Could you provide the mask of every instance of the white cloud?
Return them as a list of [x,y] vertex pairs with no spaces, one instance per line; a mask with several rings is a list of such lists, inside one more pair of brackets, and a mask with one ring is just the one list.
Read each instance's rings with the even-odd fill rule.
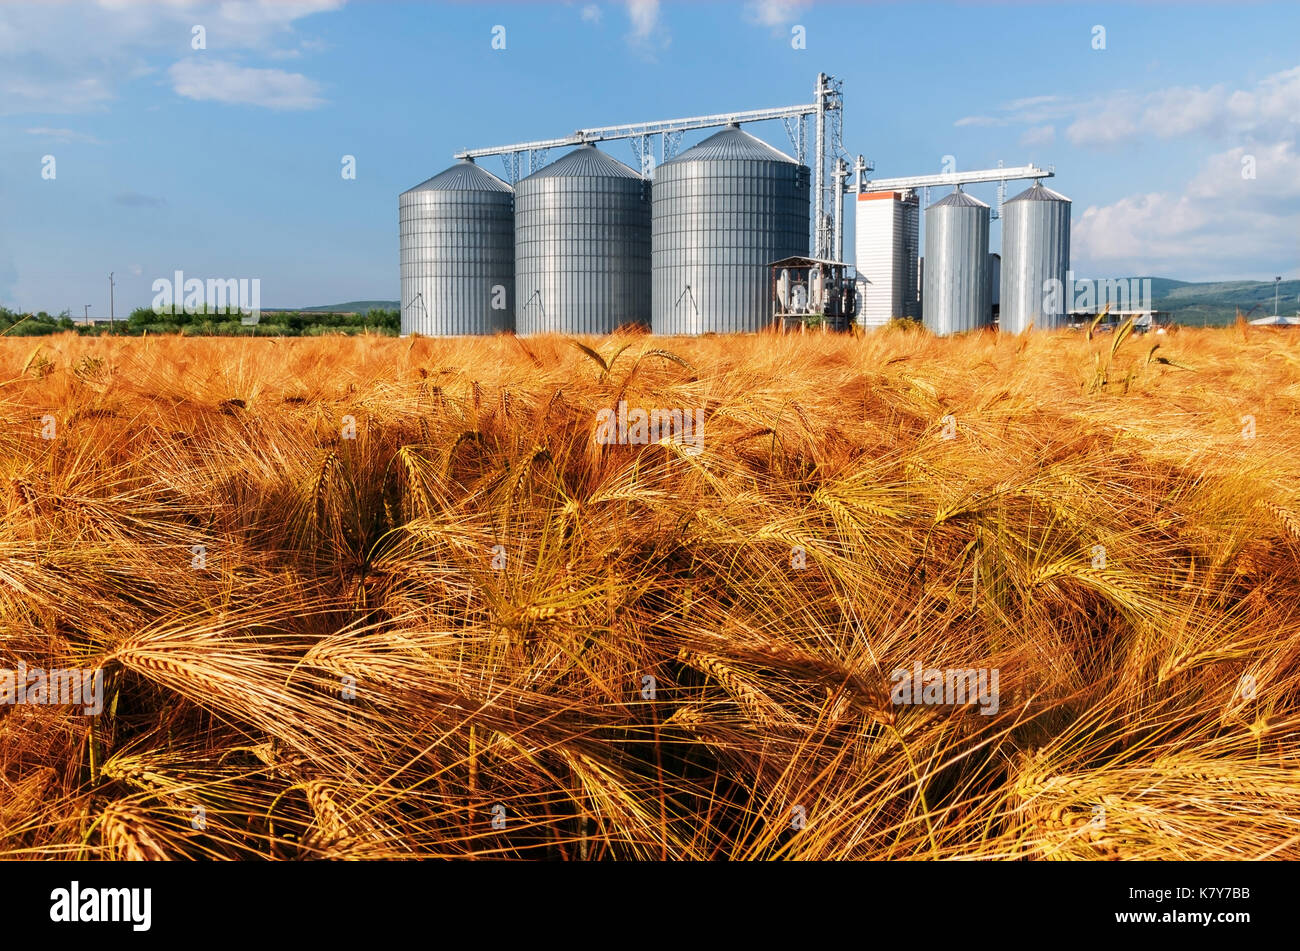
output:
[[581,8],[580,14],[582,21],[590,23],[599,23],[602,18],[602,12],[599,6],[595,4],[587,4]]
[[1282,142],[1247,147],[1242,146],[1211,156],[1188,185],[1187,194],[1194,199],[1230,199],[1244,206],[1262,203],[1272,205],[1289,201],[1300,201],[1300,155],[1294,142]]
[[1016,124],[1033,124],[1059,119],[1070,114],[1071,104],[1060,96],[1052,95],[1037,95],[1017,99],[999,106],[995,115],[977,115],[963,117],[955,121],[954,126],[1001,127]]
[[1198,171],[1186,182],[1162,191],[1126,196],[1108,204],[1088,207],[1074,225],[1072,244],[1077,258],[1114,273],[1150,273],[1207,277],[1281,272],[1294,267],[1300,223],[1300,75],[1299,67],[1271,75],[1250,87],[1233,90],[1221,84],[1207,88],[1177,87],[1142,94],[1120,93],[1080,107],[1065,133],[1070,144],[1126,148],[1145,138],[1166,140],[1234,138],[1243,143],[1204,158]]
[[1055,95],[1040,95],[1038,96],[1028,97],[1015,100],[1008,104],[1007,108],[1013,110],[1022,111],[1030,109],[1060,102],[1061,98]]
[[1195,136],[1211,138],[1248,135],[1267,139],[1293,135],[1300,130],[1300,66],[1271,75],[1247,88],[1236,89],[1220,84],[1209,87],[1178,86],[1144,92],[1120,91],[1085,100],[1049,95],[1030,96],[1006,103],[991,114],[961,117],[955,126],[998,127],[1063,122],[1065,138],[1073,145],[1107,148],[1125,146],[1147,138],[1167,140]]
[[745,4],[745,18],[751,22],[768,27],[782,27],[793,22],[798,14],[810,6],[810,0],[752,0]]
[[1056,137],[1056,131],[1054,125],[1047,125],[1032,127],[1024,132],[1019,139],[1019,143],[1024,146],[1042,146],[1054,144]]
[[186,59],[175,63],[168,71],[176,93],[190,99],[202,101],[208,100],[231,104],[250,104],[278,110],[315,108],[325,101],[319,97],[320,85],[300,73],[290,73],[276,69],[243,67],[219,60]]
[[659,11],[659,0],[627,0],[626,4],[628,15],[632,28],[631,36],[638,39],[646,39],[658,25]]
[[266,54],[269,58],[275,60],[298,59],[305,55],[324,52],[331,48],[330,44],[322,40],[310,38],[303,38],[296,47],[288,48],[280,48],[269,50]]
[[[74,13],[66,3],[6,1],[0,9],[0,114],[71,113],[102,110],[113,100],[123,82],[152,72],[158,60],[249,52],[273,57],[283,55],[285,48],[309,51],[311,40],[299,40],[294,28],[303,17],[340,8],[344,0],[226,0],[222,2],[194,2],[190,0],[96,0],[76,4]],[[191,29],[198,24],[206,29],[207,51],[191,50]]]
[[1134,118],[1135,114],[1118,109],[1110,109],[1096,114],[1086,115],[1072,122],[1066,129],[1066,137],[1072,144],[1080,146],[1107,147],[1115,146],[1132,141],[1140,132],[1139,125]]
[[[1087,207],[1072,228],[1072,256],[1081,265],[1114,274],[1148,273],[1205,278],[1286,270],[1295,267],[1296,234],[1300,216],[1300,154],[1293,142],[1285,141],[1249,148],[1239,147],[1210,156],[1181,191],[1153,192],[1127,196],[1107,205]],[[1243,158],[1253,157],[1255,178],[1243,177]]]
[[[222,0],[218,7],[218,14],[223,24],[240,25],[256,30],[267,27],[284,29],[297,20],[312,14],[340,9],[346,0]],[[125,4],[136,5],[138,0],[118,0]]]
[[11,70],[0,56],[0,114],[62,114],[92,111],[114,98],[108,78],[95,76],[77,78],[65,75],[47,74],[38,80],[26,75],[10,75]]
[[626,8],[631,28],[626,37],[628,44],[643,57],[653,60],[656,51],[668,47],[670,40],[667,30],[660,21],[660,0],[626,0]]
[[1206,90],[1194,87],[1164,89],[1144,97],[1141,121],[1144,130],[1160,138],[1172,138],[1204,131],[1220,134],[1226,117],[1225,107],[1228,94],[1221,84]]
[[104,143],[92,135],[65,128],[36,127],[23,130],[26,134],[40,137],[45,139],[64,144],[78,143],[85,144],[100,145]]

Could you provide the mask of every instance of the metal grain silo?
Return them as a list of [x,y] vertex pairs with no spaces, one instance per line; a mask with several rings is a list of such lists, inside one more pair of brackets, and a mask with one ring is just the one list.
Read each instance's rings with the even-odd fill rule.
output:
[[399,195],[401,302],[401,332],[434,335],[488,334],[513,329],[514,279],[514,193],[510,186],[466,159]]
[[1071,202],[1068,198],[1037,183],[1004,204],[1002,222],[1002,253],[1000,327],[1002,331],[1020,333],[1032,325],[1037,328],[1061,327],[1066,321],[1070,289],[1065,284],[1069,270]]
[[929,207],[925,213],[925,254],[923,308],[923,324],[937,334],[944,335],[989,326],[991,322],[991,287],[989,277],[988,239],[989,235],[989,206],[958,189]]
[[755,332],[772,321],[769,264],[783,258],[808,255],[810,170],[733,124],[657,167],[653,188],[653,331],[658,334]]
[[629,167],[586,144],[520,181],[516,187],[515,248],[516,276],[516,331],[521,334],[548,332],[607,334],[627,323],[649,324],[651,300],[651,184]]

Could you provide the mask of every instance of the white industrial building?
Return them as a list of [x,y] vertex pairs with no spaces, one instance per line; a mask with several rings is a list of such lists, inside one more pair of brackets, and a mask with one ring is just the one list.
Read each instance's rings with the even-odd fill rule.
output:
[[919,202],[915,192],[875,191],[856,194],[855,239],[855,262],[858,279],[859,309],[858,323],[864,327],[875,327],[887,324],[892,317],[915,318],[920,316],[917,295],[917,273]]

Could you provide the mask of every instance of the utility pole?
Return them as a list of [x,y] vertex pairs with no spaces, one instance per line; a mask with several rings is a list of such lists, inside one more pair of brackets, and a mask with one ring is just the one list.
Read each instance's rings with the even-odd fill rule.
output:
[[91,305],[85,303],[84,308],[84,320],[85,324],[89,325],[90,321],[88,312]]
[[114,272],[110,272],[109,276],[110,286],[110,334],[113,333],[115,324],[114,323]]
[[1278,293],[1282,278],[1280,275],[1275,278],[1275,302],[1274,315],[1276,318],[1279,314]]

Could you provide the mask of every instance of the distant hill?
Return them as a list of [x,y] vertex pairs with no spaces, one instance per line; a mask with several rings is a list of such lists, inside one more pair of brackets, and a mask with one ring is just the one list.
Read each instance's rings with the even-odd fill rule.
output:
[[[1239,308],[1249,318],[1271,315],[1273,311],[1274,287],[1273,282],[1234,281],[1197,284],[1186,284],[1170,289],[1164,298],[1152,287],[1159,306],[1175,311],[1180,323],[1195,324],[1197,316],[1203,316],[1208,323],[1229,323],[1235,319],[1235,310]],[[1288,315],[1294,314],[1300,307],[1300,281],[1282,281],[1278,287],[1278,313]]]
[[399,302],[395,300],[361,300],[329,305],[305,307],[297,309],[303,312],[334,313],[346,312],[363,314],[373,309],[386,310],[399,310]]
[[[1126,280],[1151,280],[1152,305],[1157,309],[1170,312],[1174,321],[1187,326],[1231,324],[1234,320],[1238,309],[1249,319],[1273,314],[1274,282],[1249,281],[1189,282],[1157,277],[1140,277]],[[1295,314],[1300,308],[1300,279],[1280,282],[1278,312],[1285,315]]]

